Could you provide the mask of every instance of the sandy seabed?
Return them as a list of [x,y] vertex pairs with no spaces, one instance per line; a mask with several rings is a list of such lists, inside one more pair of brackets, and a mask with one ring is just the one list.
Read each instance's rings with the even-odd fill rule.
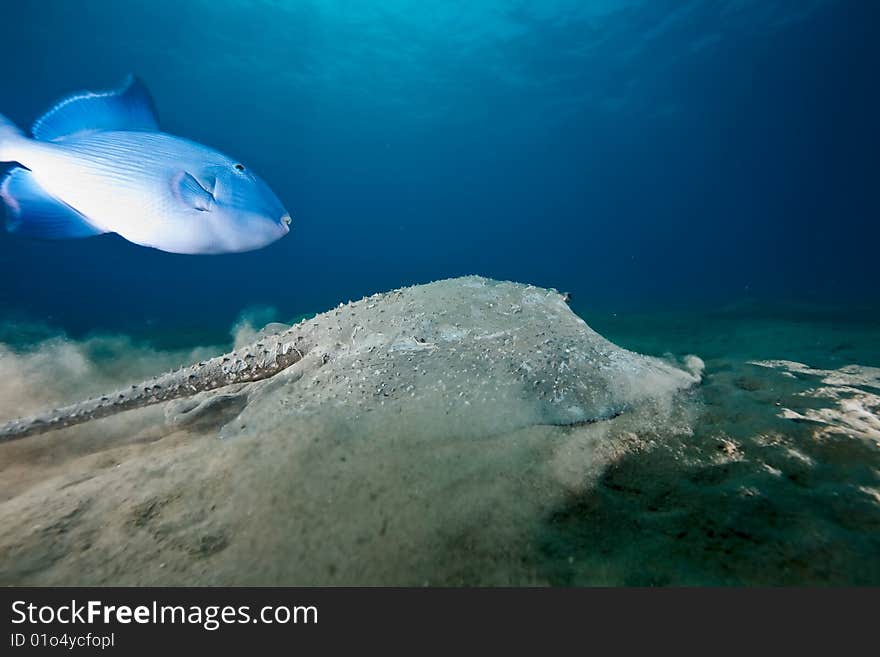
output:
[[[595,316],[582,312],[595,329],[622,346],[677,362],[694,353],[706,362],[700,386],[659,396],[615,417],[581,424],[530,424],[507,396],[471,398],[466,406],[449,397],[454,386],[426,389],[415,405],[402,396],[362,413],[344,408],[266,419],[261,407],[219,406],[187,422],[174,421],[174,405],[158,405],[0,446],[0,583],[7,585],[526,585],[879,584],[880,576],[880,329],[870,323],[748,313]],[[117,337],[78,342],[56,338],[28,348],[0,351],[2,412],[8,417],[102,391],[220,351],[160,352]],[[286,383],[259,397],[265,408],[283,408]]]

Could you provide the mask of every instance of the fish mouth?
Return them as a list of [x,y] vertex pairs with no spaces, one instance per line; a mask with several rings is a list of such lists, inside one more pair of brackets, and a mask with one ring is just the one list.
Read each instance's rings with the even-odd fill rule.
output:
[[289,213],[285,213],[280,219],[280,223],[283,229],[285,234],[289,232],[292,221],[292,219]]

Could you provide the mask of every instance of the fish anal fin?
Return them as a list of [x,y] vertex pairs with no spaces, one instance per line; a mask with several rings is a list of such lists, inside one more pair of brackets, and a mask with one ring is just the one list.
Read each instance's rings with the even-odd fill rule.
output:
[[106,232],[93,226],[78,212],[66,204],[53,198],[42,189],[28,169],[15,168],[5,177],[0,185],[0,195],[7,209],[6,227],[9,232],[24,236],[41,239],[67,239],[89,237]]

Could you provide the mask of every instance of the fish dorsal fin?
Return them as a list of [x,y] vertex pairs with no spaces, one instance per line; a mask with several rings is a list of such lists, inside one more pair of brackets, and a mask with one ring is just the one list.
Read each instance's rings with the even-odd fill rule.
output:
[[180,171],[172,178],[172,188],[176,196],[181,202],[190,207],[200,211],[208,212],[212,210],[215,200],[212,194],[213,190],[213,184],[207,183],[211,188],[211,190],[206,189],[204,185],[188,172]]
[[92,131],[159,131],[158,122],[152,99],[144,84],[136,77],[129,75],[118,90],[103,92],[80,92],[72,95],[59,102],[43,116],[35,122],[32,132],[34,138],[43,141],[54,140],[77,133]]

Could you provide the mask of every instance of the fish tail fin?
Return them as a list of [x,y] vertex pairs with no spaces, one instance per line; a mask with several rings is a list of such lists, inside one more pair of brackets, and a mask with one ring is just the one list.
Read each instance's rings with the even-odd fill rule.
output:
[[15,158],[15,145],[26,138],[20,129],[11,121],[0,113],[0,162],[10,162],[17,161]]

